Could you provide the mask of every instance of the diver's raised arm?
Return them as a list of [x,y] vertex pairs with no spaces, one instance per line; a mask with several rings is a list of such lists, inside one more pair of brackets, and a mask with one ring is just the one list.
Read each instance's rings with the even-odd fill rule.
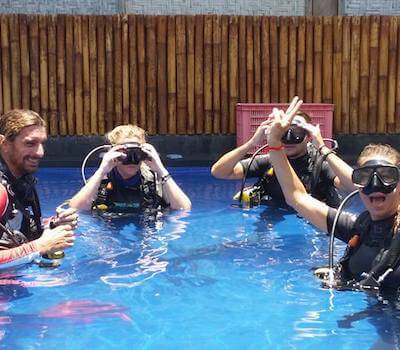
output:
[[315,126],[307,123],[304,127],[311,135],[313,144],[315,145],[321,155],[325,157],[326,160],[336,176],[335,181],[335,187],[342,189],[349,192],[353,191],[357,189],[354,185],[352,181],[352,176],[353,168],[344,161],[334,152],[329,148],[325,144],[321,134],[319,126]]
[[265,131],[269,122],[267,120],[262,122],[254,134],[247,142],[240,146],[225,154],[214,163],[211,169],[211,172],[214,177],[224,179],[242,179],[244,175],[244,171],[243,167],[239,162],[244,158],[250,153],[252,153],[252,149],[256,146],[260,144],[265,143],[266,140],[265,135]]
[[298,109],[300,108],[302,101],[295,98],[296,104],[286,112],[275,109],[273,111],[273,116],[267,129],[267,139],[268,143],[271,148],[270,157],[275,172],[285,197],[286,202],[291,206],[302,216],[311,222],[320,229],[327,231],[327,222],[326,220],[329,206],[307,194],[307,193],[302,183],[291,166],[282,148],[281,138],[290,125]]

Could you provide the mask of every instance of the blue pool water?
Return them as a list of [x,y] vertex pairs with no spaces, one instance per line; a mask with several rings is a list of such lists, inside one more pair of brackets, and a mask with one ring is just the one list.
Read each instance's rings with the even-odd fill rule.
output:
[[[248,210],[231,207],[231,195],[240,188],[238,182],[212,179],[207,168],[177,168],[169,170],[193,201],[193,209],[190,214],[172,213],[146,225],[134,219],[106,222],[87,215],[81,215],[75,248],[67,251],[61,266],[55,269],[43,269],[33,264],[18,271],[0,271],[0,347],[6,349],[290,349],[392,349],[399,345],[399,315],[392,307],[362,293],[330,291],[322,288],[309,269],[327,264],[328,238],[288,210],[265,206]],[[39,192],[44,216],[51,216],[56,205],[73,195],[82,183],[78,169],[44,169],[39,172]],[[341,254],[343,247],[337,245],[337,255]]]

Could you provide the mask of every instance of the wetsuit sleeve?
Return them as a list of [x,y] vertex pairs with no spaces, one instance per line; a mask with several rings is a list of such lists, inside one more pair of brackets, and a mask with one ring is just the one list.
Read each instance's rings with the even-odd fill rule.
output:
[[[335,237],[347,243],[351,238],[354,234],[355,227],[356,217],[355,215],[347,212],[342,212],[339,217],[338,220],[335,231]],[[333,223],[338,209],[329,208],[327,218],[327,226],[329,235],[332,231]]]
[[[247,176],[250,177],[262,177],[265,173],[271,166],[271,163],[268,155],[259,155],[261,156],[256,156],[249,168]],[[247,167],[248,167],[251,158],[248,158],[241,161],[240,162],[243,168],[243,173],[245,173]]]
[[325,181],[331,185],[333,185],[336,175],[329,165],[325,160],[322,165],[321,173]]
[[29,242],[17,247],[5,250],[0,250],[0,269],[5,268],[16,267],[31,262],[35,259],[39,258],[40,256],[39,250],[35,242]]

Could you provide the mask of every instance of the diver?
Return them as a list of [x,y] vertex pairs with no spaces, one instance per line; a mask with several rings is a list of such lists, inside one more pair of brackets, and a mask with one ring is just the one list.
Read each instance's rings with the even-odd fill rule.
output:
[[[377,145],[371,144],[366,146],[359,156],[356,167],[351,174],[352,183],[358,190],[366,211],[357,216],[351,213],[341,212],[338,217],[335,236],[347,244],[346,252],[336,267],[336,279],[332,285],[341,289],[352,289],[369,291],[373,292],[388,289],[397,289],[400,285],[400,169],[400,153],[388,145]],[[297,211],[300,215],[325,232],[331,232],[337,210],[309,195],[304,186],[296,174],[281,147],[282,143],[282,137],[290,126],[302,102],[296,96],[286,112],[274,108],[273,115],[266,126],[267,143],[275,150],[270,152],[270,159],[284,194],[287,203]],[[338,156],[332,156],[332,163],[337,160]]]
[[[345,190],[338,178],[325,160],[326,156],[320,153],[321,148],[317,148],[311,143],[312,135],[308,129],[311,125],[311,117],[305,113],[298,111],[292,124],[282,137],[281,141],[290,163],[301,180],[307,191],[317,198],[336,208],[340,203],[341,197],[337,189]],[[256,205],[270,199],[284,201],[284,197],[270,160],[269,154],[258,155],[254,157],[243,159],[256,146],[265,142],[265,131],[268,124],[268,119],[259,126],[254,134],[246,143],[223,155],[212,167],[211,172],[213,176],[223,179],[242,179],[254,177],[259,179],[255,185],[245,190],[249,200],[254,201]],[[234,199],[244,200],[243,188],[239,195],[235,195]]]
[[143,211],[154,212],[165,208],[191,210],[191,201],[176,183],[163,164],[155,148],[145,140],[145,130],[135,125],[122,125],[116,127],[105,136],[111,145],[108,151],[104,154],[100,165],[94,174],[73,198],[69,201],[69,205],[80,210],[91,210],[101,215],[125,213],[142,213]]
[[56,215],[47,221],[47,225],[43,225],[39,200],[35,187],[36,179],[33,174],[37,171],[40,161],[44,155],[44,144],[47,139],[46,123],[35,111],[15,109],[8,112],[0,117],[0,252],[0,268],[16,266],[34,261],[39,261],[42,255],[54,253],[74,245],[74,230],[77,225],[78,216],[75,209],[58,210]]

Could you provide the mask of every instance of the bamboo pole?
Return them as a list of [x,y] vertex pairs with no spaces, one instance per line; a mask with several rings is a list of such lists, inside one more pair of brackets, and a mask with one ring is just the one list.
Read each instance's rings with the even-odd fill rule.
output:
[[98,64],[97,55],[97,24],[95,16],[89,16],[89,63],[90,85],[90,133],[95,135],[99,132],[97,115],[98,111],[98,97],[97,90],[98,86],[97,75]]
[[262,92],[262,102],[267,103],[271,101],[271,95],[270,84],[271,80],[270,69],[270,45],[269,22],[269,18],[264,15],[261,19],[261,62],[261,68],[262,74],[261,78]]
[[[396,78],[396,94],[395,109],[396,107],[395,114],[395,120],[396,120],[395,124],[395,128],[394,132],[396,133],[400,133],[400,69],[397,69]],[[397,57],[397,67],[400,67],[400,44],[399,46],[400,40],[400,25],[398,22],[398,36]]]
[[213,26],[212,33],[213,31],[212,52],[213,57],[212,60],[213,88],[212,95],[213,97],[213,133],[221,133],[221,98],[220,94],[221,84],[221,30],[221,16],[213,16]]
[[323,73],[322,78],[323,78],[322,85],[322,101],[325,103],[332,103],[333,97],[332,91],[333,79],[332,72],[333,74],[333,22],[332,17],[323,17],[323,49],[322,51],[323,55],[322,60],[323,64],[322,73]]
[[289,32],[288,23],[288,17],[281,17],[279,25],[279,102],[288,102],[288,69],[289,55],[288,36]]
[[369,124],[368,133],[375,133],[377,129],[378,95],[377,96],[378,88],[378,81],[379,59],[379,40],[380,16],[372,16],[370,22],[370,28],[369,51],[369,86],[368,109],[368,126]]
[[[29,50],[28,27],[28,15],[20,15],[20,34],[21,60],[21,101],[23,109],[31,109],[30,100],[30,69]],[[0,89],[0,96],[2,96],[2,93]],[[1,68],[0,70],[0,78],[1,76]]]
[[350,73],[350,132],[354,134],[358,132],[358,110],[359,88],[359,71],[360,49],[360,17],[352,17],[351,24],[351,50]]
[[271,81],[270,87],[271,97],[271,103],[275,103],[279,101],[279,88],[280,84],[279,75],[279,57],[278,34],[277,17],[271,17],[269,22],[270,26],[270,58],[271,62],[270,67],[271,75],[270,73]]
[[239,16],[239,49],[238,53],[239,69],[239,102],[247,102],[247,75],[246,66],[247,68],[246,61],[246,16]]
[[129,39],[128,16],[124,15],[121,19],[121,28],[122,62],[122,68],[121,66],[122,72],[122,124],[129,124],[129,104],[130,100],[129,81]]
[[297,17],[289,17],[289,40],[288,44],[289,46],[288,51],[289,49],[288,66],[288,100],[292,99],[294,96],[298,95],[296,86],[297,78],[296,80],[297,56],[297,45],[298,47],[297,38],[297,28],[298,24]]
[[361,17],[361,31],[360,54],[360,65],[359,102],[359,125],[358,132],[364,133],[368,133],[368,96],[369,68],[369,34],[370,28],[369,21],[369,17]]
[[305,59],[305,102],[313,102],[313,83],[314,79],[313,76],[314,42],[314,34],[313,17],[309,16],[306,19],[306,37],[305,50],[306,54]]
[[39,47],[40,69],[40,113],[43,119],[47,122],[48,120],[49,96],[48,85],[48,58],[47,27],[47,17],[44,15],[39,15]]
[[350,21],[350,17],[343,17],[343,42],[342,46],[343,50],[342,61],[342,106],[341,129],[341,133],[349,133],[350,127],[350,102],[349,104],[350,98],[350,52],[351,34],[350,27],[351,29]]
[[113,20],[111,16],[107,16],[105,19],[105,65],[106,67],[105,74],[106,81],[105,85],[106,97],[106,109],[105,118],[106,130],[109,131],[114,127],[114,69],[113,40]]
[[221,81],[221,133],[225,134],[229,133],[229,69],[228,61],[229,43],[229,16],[222,16],[221,23]]
[[254,58],[254,103],[261,103],[261,23],[259,15],[253,18],[253,36]]
[[377,133],[386,133],[386,125],[387,103],[388,92],[387,89],[388,80],[389,48],[389,17],[382,17],[381,22],[379,42],[379,51],[378,90],[378,106]]
[[18,15],[14,14],[9,15],[10,37],[10,51],[12,59],[11,60],[11,74],[12,104],[12,108],[21,108],[21,63],[20,48],[19,25],[19,20]]
[[138,64],[138,99],[139,119],[138,121],[140,126],[145,129],[147,128],[146,117],[146,55],[145,57],[146,49],[145,32],[144,17],[141,15],[137,17],[137,42]]
[[12,109],[12,98],[11,75],[11,64],[10,53],[9,30],[9,26],[8,21],[9,17],[6,15],[1,15],[1,48],[2,78],[3,100],[3,107],[4,113]]
[[147,87],[146,85],[147,107],[146,113],[147,119],[147,132],[152,135],[156,134],[157,130],[157,69],[157,57],[156,34],[156,18],[153,16],[146,16],[145,20],[146,34],[146,48],[147,74]]
[[[2,70],[2,66],[0,61],[0,114],[1,116],[4,112],[3,98],[3,94],[2,77],[3,77]],[[0,52],[1,50],[2,41],[1,34],[2,33],[1,26],[2,22],[1,18],[1,14],[0,16]]]
[[314,63],[313,78],[314,76],[313,83],[313,103],[322,103],[322,48],[323,34],[322,17],[314,17],[314,57],[313,61]]
[[169,15],[168,20],[168,25],[167,48],[167,62],[168,84],[168,134],[176,134],[176,67],[176,45],[175,34],[176,32],[175,17]]
[[133,15],[128,15],[129,37],[129,87],[130,111],[130,115],[129,119],[132,124],[136,125],[138,122],[138,65],[137,42],[137,16]]
[[74,25],[72,16],[66,16],[65,27],[66,25],[66,86],[67,108],[67,123],[68,135],[75,135],[75,117],[74,90]]
[[112,25],[113,35],[112,39],[113,43],[113,54],[114,78],[113,76],[114,84],[114,114],[113,127],[117,126],[122,124],[122,78],[123,80],[122,71],[122,54],[121,31],[121,21],[119,15],[113,15],[112,18]]
[[186,134],[195,134],[195,16],[187,16],[186,19],[187,50],[187,125]]
[[305,99],[305,59],[306,51],[305,47],[306,41],[306,26],[305,17],[299,17],[298,22],[298,27],[297,50],[296,74],[296,93],[301,99]]
[[88,136],[91,132],[91,126],[90,109],[91,105],[90,96],[91,93],[90,88],[90,68],[89,45],[89,16],[82,16],[82,53],[83,75],[83,133]]
[[238,32],[238,16],[232,16],[229,20],[229,85],[229,132],[234,133],[236,129],[236,105],[238,101],[239,91],[239,85],[238,78],[239,80],[238,65],[238,49],[239,45]]
[[246,102],[250,103],[254,103],[254,54],[253,31],[253,17],[247,15],[246,20],[246,74],[247,84],[246,88],[247,94],[247,100]]
[[75,89],[74,93],[75,111],[75,117],[76,135],[83,135],[83,77],[82,79],[83,71],[82,44],[82,25],[80,16],[74,16],[73,21],[74,31],[74,42],[73,46],[74,50],[74,77]]
[[186,52],[186,25],[184,16],[176,16],[176,51],[177,75],[177,134],[186,134],[187,103],[187,75]]
[[397,32],[398,26],[397,17],[390,17],[389,30],[389,54],[388,77],[388,83],[387,106],[387,131],[391,133],[395,132],[396,128],[395,121],[395,115],[396,93],[396,69],[397,65],[396,59],[398,40],[397,36]]
[[201,15],[196,15],[195,20],[195,61],[195,72],[194,70],[195,78],[195,115],[196,133],[201,134],[204,129],[204,79],[204,70],[203,66],[204,62],[204,53],[203,49],[204,37],[204,17]]
[[59,118],[59,135],[67,135],[67,124],[66,109],[67,111],[66,102],[66,79],[65,75],[66,69],[65,65],[66,61],[65,50],[66,41],[65,38],[66,34],[65,25],[65,15],[60,15],[56,17],[57,23],[57,99]]
[[333,68],[333,102],[335,106],[334,117],[333,130],[335,134],[340,132],[341,128],[342,99],[341,87],[342,81],[342,46],[343,24],[343,17],[335,17],[333,24]]
[[48,67],[49,89],[49,127],[50,135],[59,135],[58,120],[58,114],[57,91],[57,29],[56,16],[48,16]]
[[157,79],[158,112],[158,134],[166,134],[168,130],[168,107],[167,100],[168,102],[167,81],[167,20],[168,20],[166,16],[159,16],[157,26]]
[[213,91],[212,80],[212,16],[206,15],[204,22],[204,103],[205,125],[204,133],[212,133],[213,128],[212,113],[212,95]]
[[106,93],[105,62],[105,32],[104,17],[98,16],[96,19],[96,27],[97,31],[96,35],[97,51],[97,80],[98,84],[97,93],[97,99],[98,121],[98,130],[100,134],[104,134],[106,129],[105,124],[105,111]]

